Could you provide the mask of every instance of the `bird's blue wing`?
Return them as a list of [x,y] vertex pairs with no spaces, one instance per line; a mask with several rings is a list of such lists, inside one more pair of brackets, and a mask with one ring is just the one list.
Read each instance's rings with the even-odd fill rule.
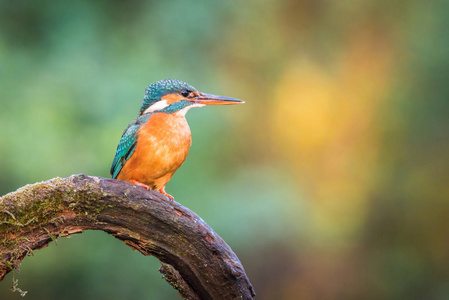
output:
[[116,153],[110,170],[110,173],[114,179],[117,177],[127,160],[130,158],[134,151],[137,143],[137,132],[141,126],[133,122],[126,128],[117,147]]

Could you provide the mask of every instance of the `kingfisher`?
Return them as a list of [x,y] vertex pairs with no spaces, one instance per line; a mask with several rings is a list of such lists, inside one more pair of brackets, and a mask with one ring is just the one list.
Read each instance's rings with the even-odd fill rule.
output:
[[144,188],[158,191],[173,201],[173,197],[165,192],[165,187],[175,172],[184,162],[188,154],[191,144],[191,132],[185,117],[188,110],[195,107],[201,107],[207,105],[226,105],[244,103],[242,100],[199,92],[196,88],[182,81],[171,79],[166,79],[150,84],[146,90],[137,118],[132,121],[124,131],[116,150],[110,171],[112,178],[131,182]]

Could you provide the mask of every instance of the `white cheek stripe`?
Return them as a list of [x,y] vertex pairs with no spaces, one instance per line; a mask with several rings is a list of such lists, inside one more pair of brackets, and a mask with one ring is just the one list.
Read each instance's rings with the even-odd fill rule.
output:
[[179,114],[182,116],[185,116],[188,110],[190,110],[192,108],[197,107],[201,107],[205,106],[204,104],[200,104],[196,103],[197,104],[188,105],[190,106],[185,107],[177,112]]
[[145,110],[143,114],[149,113],[154,111],[163,109],[169,106],[169,105],[166,100],[162,100],[160,101],[159,101],[150,106]]

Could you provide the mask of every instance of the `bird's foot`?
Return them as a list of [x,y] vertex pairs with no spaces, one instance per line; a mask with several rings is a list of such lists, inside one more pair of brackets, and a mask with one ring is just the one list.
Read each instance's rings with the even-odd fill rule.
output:
[[164,187],[160,189],[159,192],[164,195],[168,197],[171,201],[174,201],[174,197],[169,194],[165,192],[165,187]]
[[[134,184],[142,187],[148,190],[152,190],[151,189],[149,186],[135,180],[130,180],[130,182]],[[174,197],[169,194],[165,192],[165,187],[164,187],[159,190],[159,191],[161,194],[166,196],[167,197],[172,201],[174,201]]]
[[135,180],[130,180],[130,182],[134,184],[142,187],[148,190],[152,189],[149,187],[149,186],[139,182]]

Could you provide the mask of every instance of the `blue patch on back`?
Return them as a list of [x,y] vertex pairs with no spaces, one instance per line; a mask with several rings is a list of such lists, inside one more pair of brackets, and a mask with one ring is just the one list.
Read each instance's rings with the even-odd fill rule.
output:
[[131,157],[134,152],[138,139],[138,131],[143,123],[145,123],[151,116],[151,114],[144,114],[146,115],[140,116],[131,122],[125,130],[123,134],[117,147],[115,156],[111,166],[110,173],[114,179],[118,176],[121,170],[125,164],[127,160]]

